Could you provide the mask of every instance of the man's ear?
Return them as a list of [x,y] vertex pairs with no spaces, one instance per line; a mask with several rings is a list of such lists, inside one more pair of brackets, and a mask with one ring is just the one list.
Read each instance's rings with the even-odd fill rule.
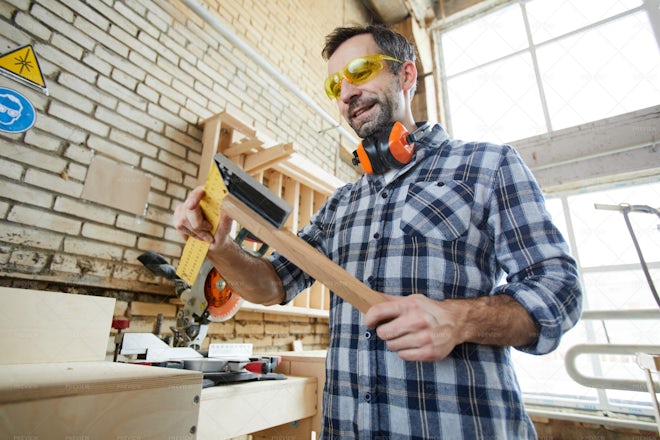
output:
[[417,69],[415,64],[411,61],[407,61],[402,65],[400,73],[402,76],[402,84],[401,84],[403,92],[408,92],[413,89],[416,84],[417,80]]

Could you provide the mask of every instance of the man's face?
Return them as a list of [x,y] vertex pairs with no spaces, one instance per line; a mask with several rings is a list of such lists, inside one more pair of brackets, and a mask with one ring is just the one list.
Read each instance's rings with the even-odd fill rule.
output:
[[[390,123],[403,118],[404,108],[404,96],[402,92],[399,76],[392,73],[387,65],[374,78],[367,82],[359,85],[355,85],[344,79],[341,88],[341,94],[337,101],[338,107],[341,114],[360,137],[365,138]],[[328,60],[328,74],[340,71],[349,61],[362,56],[378,54],[382,53],[370,34],[362,34],[351,38],[342,43]]]

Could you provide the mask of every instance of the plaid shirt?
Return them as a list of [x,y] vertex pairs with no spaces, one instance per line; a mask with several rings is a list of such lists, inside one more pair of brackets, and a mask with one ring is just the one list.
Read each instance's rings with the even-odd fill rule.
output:
[[[555,349],[563,333],[577,323],[581,310],[581,292],[574,262],[560,233],[552,223],[539,187],[517,153],[509,146],[451,140],[438,124],[429,135],[417,143],[414,160],[396,173],[388,185],[382,175],[363,175],[357,182],[340,187],[298,235],[376,291],[394,295],[424,294],[433,299],[468,298],[506,293],[520,302],[538,324],[541,334],[534,345],[517,349],[541,355]],[[362,314],[336,295],[331,295],[330,334],[324,395],[324,438],[403,439],[513,439],[536,438],[534,427],[525,411],[509,348],[466,343],[457,346],[447,358],[436,362],[404,362],[364,325]],[[276,253],[270,258],[285,286],[289,301],[314,280]],[[506,283],[498,283],[503,273],[507,274]]]

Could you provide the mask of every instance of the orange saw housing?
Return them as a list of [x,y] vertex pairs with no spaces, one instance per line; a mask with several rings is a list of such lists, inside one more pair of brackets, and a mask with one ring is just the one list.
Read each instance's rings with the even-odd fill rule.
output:
[[207,302],[210,321],[218,322],[226,320],[232,317],[236,312],[240,306],[241,297],[233,291],[221,276],[217,269],[212,268],[207,275],[203,287],[204,296]]

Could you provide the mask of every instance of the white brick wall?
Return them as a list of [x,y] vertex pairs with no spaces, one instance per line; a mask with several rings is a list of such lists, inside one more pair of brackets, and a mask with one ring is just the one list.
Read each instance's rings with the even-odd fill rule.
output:
[[[30,99],[38,115],[33,128],[21,134],[0,133],[0,278],[5,285],[13,279],[63,279],[66,283],[112,287],[119,280],[133,292],[153,292],[155,281],[135,258],[143,252],[153,250],[176,262],[184,245],[170,225],[172,212],[195,184],[201,149],[202,121],[223,110],[251,125],[265,141],[295,143],[298,150],[318,165],[333,173],[336,169],[337,134],[301,101],[274,81],[250,59],[178,0],[162,1],[0,0],[0,54],[29,43],[33,46],[50,92],[48,96],[0,75],[0,87],[12,88]],[[327,68],[320,55],[325,35],[336,26],[364,19],[359,0],[337,3],[324,0],[223,1],[200,0],[232,31],[332,115],[337,115],[335,104],[326,99],[321,86]],[[104,156],[152,177],[145,216],[137,216],[80,198],[88,168],[94,155]],[[340,177],[353,178],[351,167],[339,164]]]

